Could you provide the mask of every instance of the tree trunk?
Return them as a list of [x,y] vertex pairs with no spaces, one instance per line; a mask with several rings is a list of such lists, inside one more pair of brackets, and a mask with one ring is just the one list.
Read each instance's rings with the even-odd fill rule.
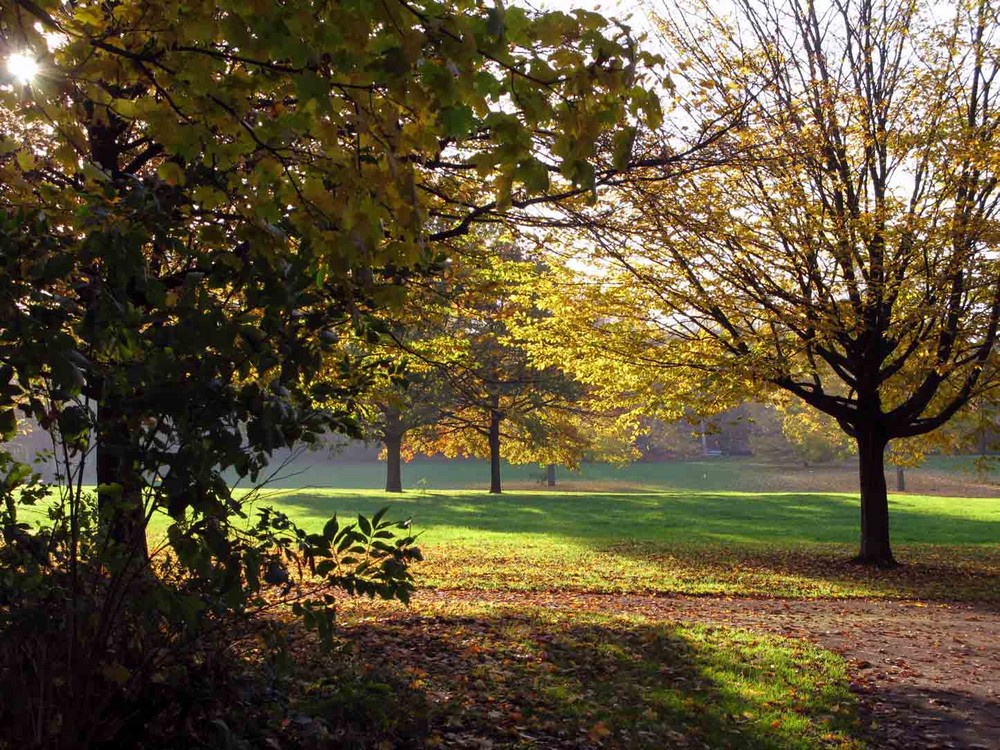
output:
[[890,546],[889,521],[884,455],[888,441],[883,431],[877,427],[858,425],[857,432],[861,505],[861,529],[860,552],[853,562],[881,567],[892,567],[896,565]]
[[902,492],[906,491],[905,478],[905,468],[901,466],[896,466],[896,479],[897,491]]
[[501,494],[502,490],[500,472],[500,426],[502,419],[502,414],[496,410],[492,410],[490,416],[489,435],[488,435],[490,454],[491,481],[489,493],[493,494]]
[[397,493],[402,492],[401,466],[401,448],[402,436],[398,434],[386,434],[383,441],[386,449],[386,458],[387,462],[385,491]]
[[137,556],[144,558],[148,557],[148,546],[146,536],[146,519],[142,493],[142,483],[136,469],[133,443],[125,417],[113,398],[103,393],[97,408],[96,440],[96,479],[98,485],[119,485],[121,492],[103,492],[98,495],[99,512],[103,522],[107,524],[107,535],[112,542],[125,548],[131,547]]
[[552,463],[549,463],[546,468],[546,480],[547,486],[552,487],[556,486],[556,465]]

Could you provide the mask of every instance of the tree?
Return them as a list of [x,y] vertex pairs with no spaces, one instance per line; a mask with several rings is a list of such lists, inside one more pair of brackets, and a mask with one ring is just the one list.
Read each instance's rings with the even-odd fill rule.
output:
[[779,404],[777,411],[781,421],[781,431],[785,439],[792,448],[798,458],[807,463],[822,463],[847,459],[853,454],[854,442],[841,430],[836,422],[825,413],[810,408],[797,399]]
[[600,417],[587,405],[584,390],[557,367],[538,367],[516,335],[516,319],[538,313],[532,304],[532,285],[539,270],[535,262],[525,258],[515,245],[494,243],[489,250],[490,266],[484,266],[482,257],[467,256],[465,265],[452,275],[448,316],[437,339],[426,344],[422,355],[425,361],[433,362],[446,386],[439,392],[437,420],[411,432],[407,447],[410,452],[483,457],[491,461],[490,493],[501,493],[501,458],[517,463],[577,465],[584,452],[598,444]]
[[[240,547],[240,501],[223,477],[228,468],[255,481],[272,451],[330,430],[356,432],[355,400],[369,378],[358,359],[335,345],[344,336],[377,334],[377,313],[395,304],[408,277],[434,273],[442,243],[509,205],[548,201],[593,190],[597,181],[589,160],[599,140],[620,129],[627,114],[652,105],[637,84],[643,63],[628,32],[593,14],[537,14],[468,2],[258,3],[18,0],[0,5],[0,49],[37,61],[38,75],[0,84],[0,431],[10,435],[25,412],[54,434],[77,469],[63,479],[75,488],[65,521],[73,561],[82,549],[96,556],[88,571],[99,584],[110,567],[122,571],[112,600],[140,611],[182,599],[196,609],[237,607],[260,583],[267,533],[291,532],[286,520],[267,515],[261,540]],[[146,524],[157,511],[171,515],[168,544],[190,575],[215,596],[172,588],[160,599],[143,599],[135,592],[155,579],[147,548]],[[102,543],[81,548],[81,467],[96,462]],[[71,643],[68,654],[89,654],[89,682],[65,683],[62,695],[87,696],[110,646],[100,624],[91,643]],[[406,595],[405,550],[367,569],[392,585],[382,593]],[[99,715],[81,702],[59,721],[39,721],[67,740],[87,734],[78,724]],[[322,534],[288,538],[284,549],[325,550],[343,529],[331,524]],[[365,581],[345,577],[326,559],[314,567],[349,590],[371,590]],[[328,600],[303,614],[312,623],[328,622]],[[15,465],[2,489],[10,493],[27,475]],[[2,519],[11,534],[20,527],[14,517]],[[48,567],[49,580],[61,580],[62,569]],[[173,624],[194,622],[190,611]],[[571,41],[574,55],[558,54]]]
[[[230,462],[241,473],[255,473],[263,454],[242,449],[243,433],[263,452],[302,435],[303,421],[318,397],[330,404],[330,383],[313,383],[323,349],[339,327],[361,325],[411,270],[435,264],[440,241],[462,234],[477,220],[516,198],[528,202],[591,190],[595,177],[586,160],[598,138],[629,110],[638,57],[625,29],[606,39],[607,22],[592,13],[532,15],[462,3],[451,6],[375,2],[370,9],[320,9],[305,0],[247,12],[206,1],[188,7],[182,24],[169,4],[127,3],[114,5],[17,2],[6,5],[1,19],[9,47],[38,57],[41,72],[31,83],[3,89],[2,201],[37,242],[12,294],[7,365],[12,391],[55,385],[47,403],[26,392],[17,397],[47,426],[80,433],[84,421],[94,427],[98,484],[121,487],[120,506],[134,509],[131,521],[115,513],[115,536],[141,538],[143,491],[160,467],[170,463],[162,489],[176,513],[190,503],[189,483],[218,487],[215,468]],[[353,429],[351,415],[343,408],[322,413],[338,429]],[[569,38],[593,53],[586,59],[554,52]],[[358,388],[351,376],[331,389],[343,405]],[[492,201],[469,186],[482,181],[500,196]],[[463,209],[449,202],[457,196],[486,201]],[[39,349],[20,346],[33,325]],[[91,405],[67,410],[63,405],[81,398]],[[11,427],[15,416],[8,400],[4,420]]]
[[[390,344],[390,351],[394,352],[395,373],[381,380],[377,386],[368,389],[363,397],[363,410],[362,429],[366,438],[382,442],[386,461],[386,492],[403,492],[402,469],[406,437],[410,431],[432,424],[439,418],[442,400],[446,385],[438,369],[402,355],[399,350]],[[397,336],[406,335],[398,331]]]
[[913,438],[940,428],[971,400],[1000,384],[995,357],[1000,313],[1000,262],[996,253],[1000,119],[993,82],[998,71],[996,7],[988,1],[952,5],[874,0],[820,6],[809,0],[736,3],[734,20],[720,17],[702,3],[685,16],[675,9],[662,23],[679,99],[692,118],[734,117],[737,125],[716,142],[719,163],[667,182],[651,173],[630,182],[614,212],[594,212],[591,224],[605,275],[577,296],[591,298],[600,331],[589,336],[590,345],[627,367],[640,366],[698,399],[699,384],[711,383],[711,400],[736,402],[781,389],[828,416],[856,443],[860,469],[861,537],[858,563],[893,566],[883,457],[889,441]]

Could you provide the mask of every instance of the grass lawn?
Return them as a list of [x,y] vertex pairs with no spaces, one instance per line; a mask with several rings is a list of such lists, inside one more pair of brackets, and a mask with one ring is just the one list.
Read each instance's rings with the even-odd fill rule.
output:
[[[344,646],[330,653],[296,647],[290,707],[308,729],[315,721],[335,732],[342,747],[571,748],[732,748],[736,750],[861,749],[871,731],[859,722],[859,706],[843,657],[800,641],[723,626],[670,622],[617,613],[545,607],[528,595],[490,606],[443,594],[418,598],[410,608],[384,603],[343,601],[339,617]],[[847,564],[858,537],[858,498],[843,492],[745,491],[764,469],[747,461],[714,461],[629,467],[591,467],[554,490],[537,486],[534,469],[514,476],[503,496],[448,485],[481,482],[483,464],[430,462],[408,468],[427,478],[422,487],[395,496],[381,492],[381,464],[318,465],[279,481],[257,501],[281,508],[307,529],[316,530],[334,513],[346,518],[390,505],[392,517],[412,519],[426,558],[415,570],[423,588],[702,594],[793,597],[883,597],[1000,602],[1000,498],[898,494],[891,497],[893,537],[901,569],[877,572]],[[152,533],[162,534],[167,520],[159,518]]]
[[[425,488],[390,495],[377,489],[385,467],[377,462],[338,464],[301,462],[263,492],[261,502],[279,507],[308,529],[317,531],[334,512],[345,518],[390,506],[390,517],[412,519],[427,560],[416,568],[421,587],[524,590],[563,590],[802,597],[883,597],[1000,601],[1000,498],[895,494],[890,497],[893,544],[902,568],[892,571],[874,571],[847,564],[857,545],[859,514],[856,495],[836,492],[737,491],[756,480],[771,485],[781,478],[776,470],[739,459],[635,465],[630,467],[589,466],[562,486],[591,486],[589,491],[543,488],[532,478],[538,467],[512,467],[511,489],[496,497],[481,489],[447,489],[448,482],[472,484],[486,474],[482,461],[422,461],[408,467],[411,474],[426,477]],[[153,534],[161,535],[170,519],[154,518]]]
[[[396,518],[412,518],[428,560],[417,569],[421,585],[444,588],[611,591],[825,597],[889,597],[1000,600],[1000,498],[962,498],[901,494],[890,499],[893,542],[903,567],[895,571],[870,571],[847,564],[858,542],[858,500],[847,493],[735,492],[755,466],[746,460],[639,465],[620,472],[612,467],[588,467],[595,487],[614,485],[613,490],[575,491],[542,488],[516,489],[494,497],[480,490],[422,489],[391,496],[374,489],[287,488],[268,491],[264,500],[283,509],[307,528],[317,528],[332,514],[370,513],[387,504]],[[428,461],[419,469],[432,474],[439,486],[446,480],[448,464]],[[456,475],[466,477],[478,462],[456,462]],[[337,481],[364,484],[355,477],[340,476]],[[627,478],[627,487],[618,488],[614,475]],[[372,478],[381,465],[363,467]]]
[[[324,668],[306,663],[296,709],[343,725],[389,690],[401,710],[379,722],[387,746],[527,748],[725,748],[759,750],[867,747],[871,730],[859,721],[859,698],[851,691],[848,667],[842,657],[800,641],[723,626],[696,625],[536,605],[530,595],[491,605],[442,596],[419,598],[409,609],[365,602],[344,604],[340,622],[361,683],[314,679]],[[325,486],[277,488],[265,497],[307,527],[318,528],[330,514],[370,513],[387,504],[396,518],[411,517],[427,560],[416,568],[420,587],[522,591],[568,591],[810,597],[890,597],[1000,601],[1000,499],[895,494],[891,499],[893,534],[901,569],[877,572],[849,565],[858,537],[858,500],[846,492],[739,492],[756,467],[745,461],[715,461],[690,464],[639,466],[623,472],[600,466],[566,484],[591,486],[591,491],[539,488],[530,475],[509,482],[505,495],[448,487],[448,480],[481,481],[482,465],[461,462],[449,476],[446,465],[424,465],[425,488],[391,496],[377,490],[378,466],[354,467],[356,489],[332,489],[329,484],[353,480],[327,475]],[[358,731],[372,737],[371,721]]]

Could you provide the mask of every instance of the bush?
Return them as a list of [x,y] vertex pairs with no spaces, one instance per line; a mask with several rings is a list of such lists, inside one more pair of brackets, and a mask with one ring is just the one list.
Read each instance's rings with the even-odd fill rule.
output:
[[[61,472],[51,487],[11,455],[0,452],[0,700],[0,747],[77,748],[138,745],[218,743],[220,713],[242,668],[231,650],[232,636],[253,629],[255,614],[282,604],[329,641],[337,592],[407,600],[413,586],[406,566],[419,555],[405,526],[376,517],[345,524],[333,519],[320,534],[307,534],[281,514],[266,509],[247,519],[248,497],[233,494],[231,476],[258,483],[275,451],[314,442],[326,433],[357,434],[353,401],[371,375],[363,357],[337,345],[341,335],[373,336],[377,320],[352,296],[319,285],[306,253],[288,254],[272,233],[239,239],[240,227],[220,246],[193,241],[183,222],[192,202],[170,185],[152,175],[97,180],[76,197],[70,213],[0,210],[0,438],[10,440],[23,417],[31,417],[50,437]],[[150,521],[169,518],[166,539],[150,539]],[[84,468],[96,469],[97,487],[84,490]]]
[[[255,620],[263,611],[285,605],[328,643],[332,635],[336,592],[407,600],[414,586],[407,565],[420,557],[406,524],[386,521],[383,512],[345,524],[332,518],[320,534],[307,534],[281,513],[265,507],[249,525],[238,506],[230,516],[174,521],[161,548],[145,555],[145,542],[115,543],[101,517],[99,493],[45,486],[23,466],[2,455],[0,465],[7,470],[0,521],[0,679],[0,725],[5,728],[0,747],[77,748],[110,746],[167,747],[225,734],[234,742],[232,726],[223,717],[239,714],[240,695],[265,689],[233,646],[242,636],[250,648],[281,649],[280,625]],[[256,708],[238,724],[243,735],[273,718]],[[18,511],[45,509],[45,520],[32,525],[21,521]]]

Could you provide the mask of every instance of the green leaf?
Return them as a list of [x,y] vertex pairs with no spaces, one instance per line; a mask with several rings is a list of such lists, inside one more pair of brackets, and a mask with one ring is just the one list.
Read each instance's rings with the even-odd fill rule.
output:
[[475,115],[470,107],[463,105],[443,108],[439,114],[439,118],[445,137],[462,139],[471,133],[475,125]]
[[631,157],[637,131],[636,127],[626,127],[615,134],[613,141],[613,158],[612,162],[615,169],[619,170],[623,170],[627,167]]
[[316,100],[325,101],[330,95],[330,89],[328,81],[312,71],[306,71],[296,76],[295,83],[299,97],[304,102],[311,100]]
[[126,667],[119,663],[115,663],[103,665],[101,671],[104,677],[108,680],[119,685],[123,685],[129,680],[131,673]]
[[540,42],[547,46],[557,46],[563,42],[564,38],[577,28],[577,24],[573,18],[562,12],[557,11],[542,14],[534,24],[534,32]]
[[17,154],[17,162],[19,167],[24,171],[29,171],[33,169],[35,165],[35,157],[29,150],[22,148]]
[[19,462],[15,462],[3,483],[7,489],[13,489],[23,482],[23,480],[30,476],[31,472],[31,467],[27,464]]
[[336,569],[336,565],[333,560],[325,559],[316,564],[315,574],[324,578]]
[[97,486],[96,489],[97,494],[106,498],[112,501],[117,501],[121,499],[124,491],[123,486],[119,483],[105,483]]
[[514,174],[515,178],[522,183],[527,191],[534,194],[543,193],[548,190],[549,184],[549,173],[545,165],[536,159],[531,158],[523,161],[518,164]]
[[328,520],[324,526],[322,534],[323,538],[328,542],[332,542],[335,538],[339,530],[339,522],[336,515]]
[[358,525],[362,535],[366,538],[371,536],[372,530],[372,525],[370,521],[364,516],[359,514],[358,519]]
[[183,186],[185,182],[185,176],[184,171],[177,162],[170,160],[162,162],[158,167],[157,172],[158,176],[167,184],[173,186]]
[[496,200],[498,209],[503,210],[511,207],[512,199],[512,195],[514,175],[514,171],[510,169],[504,169],[498,177],[496,182],[497,190],[497,196]]
[[487,10],[487,30],[490,34],[498,39],[503,39],[505,28],[505,10],[501,0],[496,0],[496,6]]
[[11,409],[0,412],[0,433],[6,441],[15,437],[17,426],[17,420],[15,411]]

